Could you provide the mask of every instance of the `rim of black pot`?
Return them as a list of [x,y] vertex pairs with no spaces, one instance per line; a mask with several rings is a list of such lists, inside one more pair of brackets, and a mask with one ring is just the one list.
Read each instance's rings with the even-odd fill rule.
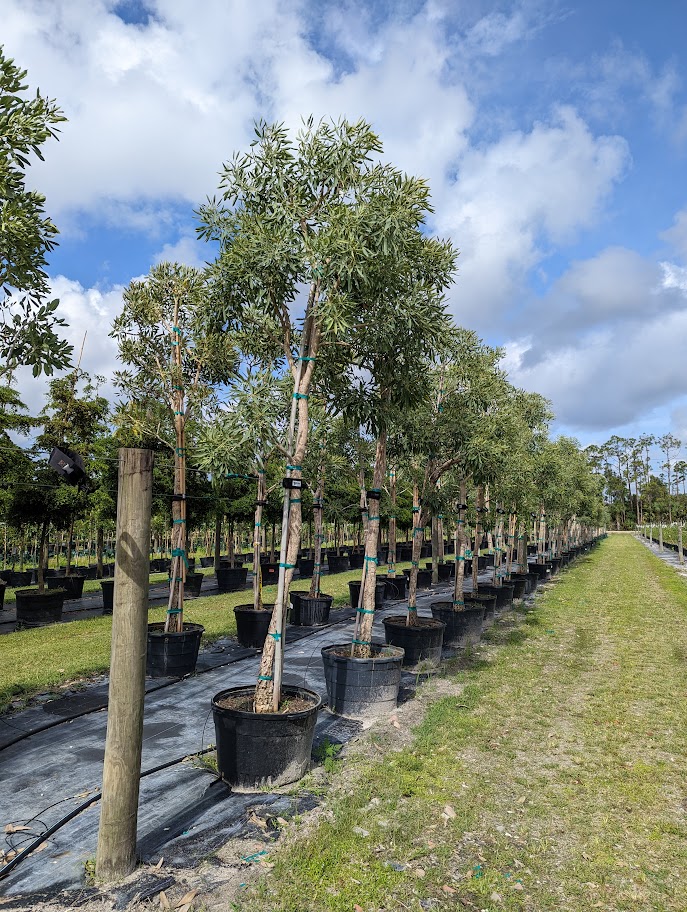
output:
[[437,629],[439,627],[444,628],[448,625],[438,619],[430,617],[422,617],[418,619],[424,622],[430,622],[432,623],[424,627],[421,625],[406,625],[406,615],[392,615],[381,619],[385,626],[388,622],[393,626],[402,627],[409,630]]
[[31,588],[27,589],[15,589],[15,595],[33,595],[41,597],[53,597],[61,593],[66,594],[66,590],[61,588],[51,589],[45,589],[41,592],[38,588]]
[[239,685],[222,691],[214,695],[211,702],[212,708],[224,713],[228,713],[239,718],[263,718],[267,721],[302,717],[319,710],[323,702],[322,697],[315,691],[296,685],[282,685],[282,694],[289,693],[296,696],[303,694],[316,699],[312,706],[295,712],[275,713],[258,713],[251,711],[225,708],[217,705],[217,701],[227,695],[251,694],[255,692],[255,685]]
[[256,609],[253,603],[245,603],[235,606],[234,607],[234,611],[240,610],[241,611],[251,611],[257,613],[272,613],[274,609],[274,603],[263,605],[262,609]]
[[325,599],[331,599],[333,602],[333,596],[329,594],[320,592],[322,593],[318,594],[320,595],[312,596],[308,592],[300,595],[301,599],[310,599],[314,600]]
[[156,622],[148,624],[148,636],[177,636],[184,635],[185,633],[194,632],[200,629],[201,635],[205,629],[201,624],[190,622],[184,622],[184,629],[181,631],[176,631],[164,632],[164,622]]
[[[373,641],[370,645],[373,649],[386,650],[386,654],[379,654],[366,657],[357,657],[334,655],[334,659],[343,661],[364,662],[374,661],[395,660],[404,656],[405,652],[402,647],[396,647],[385,643]],[[349,650],[352,642],[341,644],[332,644],[322,647],[321,651],[321,655],[329,654],[331,651],[344,648]],[[389,650],[395,650],[394,654],[390,654]]]

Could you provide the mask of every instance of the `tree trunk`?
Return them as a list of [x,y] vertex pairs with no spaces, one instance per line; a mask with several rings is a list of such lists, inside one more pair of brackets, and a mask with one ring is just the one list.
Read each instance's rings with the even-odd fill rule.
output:
[[411,565],[409,580],[409,594],[408,599],[407,626],[418,626],[417,611],[417,583],[420,555],[426,518],[422,511],[418,484],[413,484],[413,519]]
[[217,574],[220,567],[222,539],[222,515],[218,510],[215,515],[214,532],[214,561],[213,559],[215,574]]
[[322,463],[319,468],[318,477],[318,486],[313,501],[315,536],[314,563],[309,595],[314,598],[319,597],[320,593],[321,579],[323,528],[324,490],[325,479],[324,474],[324,466]]
[[396,511],[397,501],[397,491],[396,472],[393,467],[389,472],[389,491],[391,503],[391,512],[389,520],[388,535],[388,544],[389,546],[387,564],[388,568],[387,575],[389,579],[394,579],[396,575],[396,559],[397,527]]
[[438,583],[438,569],[439,547],[439,524],[438,517],[433,515],[431,519],[431,542],[432,558],[431,562],[432,566],[432,583],[434,584]]
[[39,558],[37,572],[37,582],[39,592],[43,592],[45,587],[44,574],[44,570],[47,564],[48,541],[47,536],[47,520],[42,521],[38,549]]
[[263,511],[267,501],[267,495],[265,475],[265,469],[258,469],[258,477],[257,494],[254,521],[253,548],[253,590],[254,610],[263,610],[262,592],[261,545],[261,534]]
[[484,489],[482,485],[478,485],[477,489],[476,506],[476,520],[475,527],[472,572],[473,593],[478,593],[479,581],[478,577],[479,571],[479,555],[482,539],[482,527],[481,518],[484,507]]
[[465,555],[467,543],[465,528],[465,511],[467,492],[467,487],[465,479],[460,480],[460,501],[455,531],[455,572],[453,606],[455,610],[464,610],[464,595],[463,591],[465,568]]
[[365,553],[362,576],[361,591],[361,599],[356,616],[355,629],[351,652],[352,657],[365,658],[371,655],[371,638],[373,619],[375,608],[376,578],[380,521],[380,503],[382,487],[386,474],[386,451],[387,435],[384,429],[377,438],[373,478],[373,486],[367,494],[367,521],[365,533]]

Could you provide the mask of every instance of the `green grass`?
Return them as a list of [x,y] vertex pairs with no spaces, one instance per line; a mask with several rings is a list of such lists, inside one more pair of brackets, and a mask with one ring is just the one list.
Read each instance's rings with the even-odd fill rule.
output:
[[[112,616],[102,616],[11,633],[0,637],[0,712],[5,711],[12,700],[52,689],[109,670]],[[202,642],[206,645],[223,636],[234,636],[236,632],[235,617],[232,609],[238,605],[252,602],[252,590],[245,590],[240,592],[202,597],[185,602],[184,616],[186,621],[203,624],[205,631]],[[360,578],[361,570],[323,577],[323,591],[333,596],[334,607],[349,603],[348,581]],[[164,621],[165,607],[157,607],[149,610],[149,622]],[[265,603],[273,602],[276,596],[276,585],[264,587],[263,594]],[[309,581],[297,579],[291,588],[297,590],[309,587]],[[410,563],[398,565],[400,571]]]
[[[592,556],[583,559],[537,600],[536,609],[515,625],[497,625],[490,634],[491,648],[456,662],[444,681],[427,684],[420,697],[428,705],[408,747],[360,756],[332,778],[334,795],[318,825],[270,855],[275,867],[229,907],[247,912],[331,912],[438,909],[574,912],[581,910],[683,912],[687,907],[687,728],[683,703],[687,685],[687,586],[632,536],[611,536]],[[389,742],[388,727],[382,726],[377,740]],[[439,682],[442,697],[432,695]]]

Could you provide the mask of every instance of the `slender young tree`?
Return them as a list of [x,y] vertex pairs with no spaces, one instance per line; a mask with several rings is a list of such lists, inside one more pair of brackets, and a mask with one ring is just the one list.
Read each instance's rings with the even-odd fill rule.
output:
[[217,406],[216,387],[233,376],[236,356],[232,334],[215,332],[208,325],[206,277],[198,270],[172,263],[162,263],[152,269],[145,279],[132,282],[125,291],[122,314],[114,321],[111,335],[118,342],[119,356],[126,369],[115,373],[115,382],[127,399],[117,412],[117,422],[139,436],[153,436],[171,449],[174,455],[174,487],[172,497],[172,561],[166,632],[183,631],[183,599],[187,568],[187,458],[189,422],[199,422]]

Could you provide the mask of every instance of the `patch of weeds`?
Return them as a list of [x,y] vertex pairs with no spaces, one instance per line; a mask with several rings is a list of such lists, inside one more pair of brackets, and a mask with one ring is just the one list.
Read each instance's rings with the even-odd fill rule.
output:
[[96,882],[96,860],[93,855],[84,862],[84,874],[86,885],[93,886]]
[[194,755],[192,759],[193,766],[200,769],[204,769],[218,776],[219,774],[216,751],[200,755]]
[[335,771],[339,762],[338,757],[342,749],[343,745],[337,742],[333,742],[326,736],[321,744],[316,747],[313,751],[313,757],[317,763],[322,763],[326,772],[331,773]]

